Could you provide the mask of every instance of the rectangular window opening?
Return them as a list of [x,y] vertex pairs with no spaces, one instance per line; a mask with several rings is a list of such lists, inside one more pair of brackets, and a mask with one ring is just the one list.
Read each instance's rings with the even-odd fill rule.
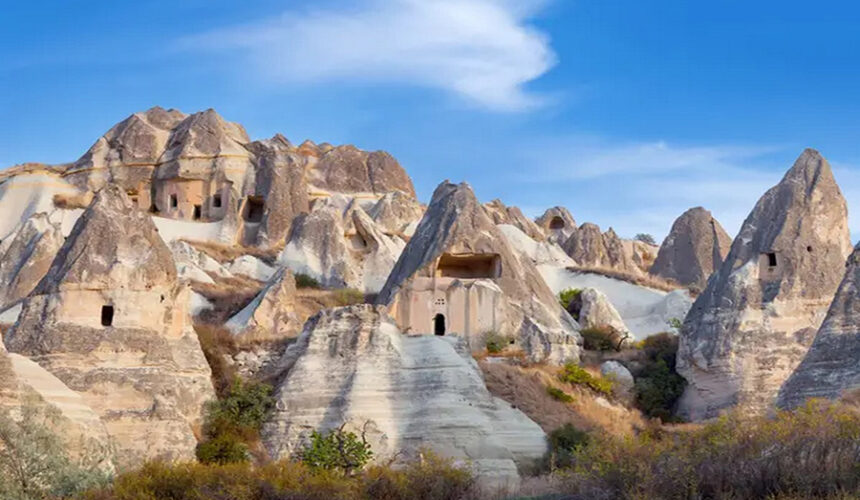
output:
[[773,267],[777,266],[777,258],[775,253],[771,252],[767,253],[768,263],[769,267]]
[[176,194],[171,194],[170,197],[169,201],[170,205],[170,208],[177,208],[178,206],[178,198]]
[[215,194],[213,197],[212,206],[215,208],[220,208],[222,205],[222,199],[221,194]]
[[201,205],[194,205],[193,218],[195,220],[200,220],[202,216],[202,209]]
[[111,326],[113,321],[114,313],[114,307],[111,305],[103,305],[101,311],[101,326]]

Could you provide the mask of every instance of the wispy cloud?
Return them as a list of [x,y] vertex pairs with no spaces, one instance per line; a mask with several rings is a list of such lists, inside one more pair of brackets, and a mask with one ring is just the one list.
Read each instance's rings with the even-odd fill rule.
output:
[[529,23],[544,2],[532,0],[362,0],[357,8],[303,10],[288,11],[275,18],[195,35],[181,41],[182,48],[209,51],[251,63],[257,73],[276,83],[312,83],[329,82],[402,83],[446,90],[491,110],[504,111],[519,111],[539,105],[543,100],[541,96],[527,91],[524,86],[549,70],[556,63],[546,35]]

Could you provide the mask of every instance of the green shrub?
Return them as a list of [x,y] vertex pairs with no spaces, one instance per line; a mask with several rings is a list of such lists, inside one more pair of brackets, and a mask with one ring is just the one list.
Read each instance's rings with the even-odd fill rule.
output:
[[584,431],[578,429],[570,423],[567,423],[562,426],[550,432],[547,438],[549,446],[549,456],[552,468],[570,465],[575,453],[584,447],[589,443],[589,435]]
[[643,242],[650,245],[657,245],[655,238],[651,234],[645,233],[639,233],[635,235],[635,240]]
[[272,387],[266,384],[250,382],[243,382],[240,378],[236,378],[233,384],[222,398],[210,402],[206,405],[203,429],[205,440],[198,445],[196,452],[198,460],[204,463],[215,463],[219,464],[243,462],[248,459],[248,444],[257,440],[261,426],[274,406],[275,402],[271,395]]
[[636,406],[646,415],[653,418],[659,418],[666,422],[678,419],[673,416],[674,409],[686,386],[686,380],[675,371],[676,357],[678,346],[678,337],[669,333],[660,333],[648,337],[640,343],[640,348],[645,352],[645,359],[640,369],[634,374],[636,381],[634,389]]
[[604,325],[599,327],[591,327],[582,329],[580,333],[583,339],[583,348],[587,350],[600,351],[608,351],[617,350],[621,341],[621,337],[610,327]]
[[568,394],[562,390],[552,386],[547,386],[546,388],[547,394],[556,400],[567,403],[573,401],[573,397]]
[[575,300],[578,299],[582,291],[581,289],[571,288],[563,290],[559,294],[559,301],[564,309],[569,310],[570,303]]
[[563,368],[559,378],[562,381],[574,385],[585,386],[596,392],[606,395],[612,395],[613,380],[593,375],[580,366],[573,363],[566,363]]
[[365,301],[365,297],[364,293],[358,290],[349,288],[345,288],[341,289],[338,289],[333,292],[335,301],[338,306],[346,306],[364,303]]
[[671,317],[667,322],[668,325],[672,328],[677,331],[680,331],[683,325],[683,323],[681,319],[675,317]]
[[488,353],[493,354],[500,354],[506,347],[512,343],[510,337],[506,337],[494,332],[488,332],[485,336],[485,343]]
[[297,288],[303,288],[320,289],[322,286],[318,280],[306,274],[298,273],[294,275],[295,279]]
[[311,441],[300,454],[302,462],[313,468],[337,471],[347,475],[351,475],[360,470],[372,459],[373,453],[370,446],[366,440],[363,431],[360,437],[353,432],[345,431],[343,426],[332,430],[324,434],[316,431],[311,434]]

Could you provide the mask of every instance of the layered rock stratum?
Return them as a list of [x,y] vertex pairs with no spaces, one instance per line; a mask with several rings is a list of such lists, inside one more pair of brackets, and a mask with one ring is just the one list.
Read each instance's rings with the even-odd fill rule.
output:
[[843,275],[845,259],[850,251],[846,204],[827,161],[816,151],[807,148],[777,185],[766,192],[747,217],[724,262],[712,277],[686,317],[681,333],[676,367],[689,383],[680,402],[679,413],[691,419],[709,418],[730,407],[741,406],[757,413],[772,406],[780,387],[805,356]]

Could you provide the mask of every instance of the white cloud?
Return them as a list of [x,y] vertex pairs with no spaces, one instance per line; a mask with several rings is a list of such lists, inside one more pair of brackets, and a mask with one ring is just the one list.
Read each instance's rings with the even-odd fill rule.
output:
[[255,70],[273,82],[309,84],[323,82],[403,83],[446,90],[489,109],[504,111],[522,110],[541,104],[541,96],[525,91],[524,85],[546,73],[556,62],[545,34],[528,23],[543,2],[531,0],[517,2],[509,0],[364,0],[355,9],[288,11],[276,18],[196,35],[181,41],[184,48],[212,50],[219,54],[230,53],[252,63]]

